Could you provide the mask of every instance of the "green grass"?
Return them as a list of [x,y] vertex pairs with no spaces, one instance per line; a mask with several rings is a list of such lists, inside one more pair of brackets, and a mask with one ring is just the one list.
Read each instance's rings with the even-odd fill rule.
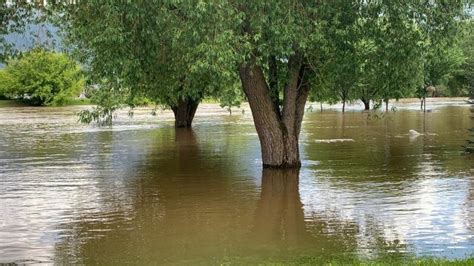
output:
[[371,266],[392,265],[415,265],[413,266],[438,265],[474,265],[474,258],[458,259],[430,258],[432,257],[422,258],[384,258],[372,260],[366,260],[355,258],[349,258],[331,259],[319,257],[298,257],[293,260],[289,259],[284,261],[274,261],[270,260],[266,261],[262,261],[246,258],[230,258],[219,264],[224,265],[272,265],[276,266],[285,265],[326,265],[330,266],[349,265]]
[[64,106],[84,105],[91,105],[91,100],[89,99],[71,99],[67,101],[69,102]]

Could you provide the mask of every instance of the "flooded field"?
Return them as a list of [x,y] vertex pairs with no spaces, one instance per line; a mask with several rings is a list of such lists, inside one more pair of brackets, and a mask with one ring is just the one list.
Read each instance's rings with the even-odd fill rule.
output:
[[[472,123],[468,106],[460,102],[431,104],[429,113],[420,113],[418,103],[397,105],[397,111],[385,115],[355,111],[360,106],[354,106],[345,114],[332,110],[319,111],[319,105],[314,105],[305,115],[301,137],[302,169],[280,171],[262,169],[259,143],[248,107],[229,113],[215,105],[200,105],[192,130],[174,130],[172,112],[164,111],[153,117],[146,108],[136,110],[132,120],[123,110],[112,128],[78,124],[75,113],[83,107],[46,108],[12,107],[0,108],[0,262],[33,263],[37,262],[105,264],[128,263],[216,264],[235,261],[282,261],[309,256],[331,258],[350,256],[365,258],[424,256],[463,258],[474,255],[474,157],[460,155]],[[421,135],[408,134],[410,129],[418,131]]]

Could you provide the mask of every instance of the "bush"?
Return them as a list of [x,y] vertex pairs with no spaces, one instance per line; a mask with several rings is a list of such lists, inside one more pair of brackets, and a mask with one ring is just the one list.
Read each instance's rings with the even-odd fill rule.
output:
[[67,104],[70,99],[77,96],[84,87],[84,79],[80,68],[78,64],[68,58],[65,54],[52,52],[39,49],[35,49],[26,53],[18,59],[9,60],[6,67],[0,71],[0,95],[4,95],[10,98],[24,101],[29,104],[36,105],[62,105]]

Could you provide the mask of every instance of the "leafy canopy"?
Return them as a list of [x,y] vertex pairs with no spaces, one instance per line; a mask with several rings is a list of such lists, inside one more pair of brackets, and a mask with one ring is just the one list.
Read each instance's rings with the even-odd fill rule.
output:
[[230,55],[222,50],[206,46],[208,34],[212,34],[212,28],[203,33],[199,27],[200,13],[192,8],[178,8],[179,1],[82,1],[77,4],[59,6],[59,18],[57,22],[64,30],[67,39],[76,57],[87,66],[87,70],[92,83],[105,85],[100,89],[109,90],[111,95],[118,95],[122,92],[126,92],[125,103],[133,106],[133,99],[137,97],[146,97],[157,103],[170,107],[176,105],[179,99],[188,98],[198,102],[205,97],[217,97],[229,104],[238,104],[239,91],[235,90],[237,79],[236,73],[232,71],[226,60]]
[[466,2],[461,0],[445,1],[384,1],[380,0],[326,1],[259,1],[227,0],[205,1],[157,0],[148,1],[78,1],[74,4],[59,5],[61,14],[59,22],[65,30],[78,57],[88,66],[89,74],[97,81],[105,79],[113,90],[129,91],[132,98],[136,95],[148,97],[159,103],[171,105],[184,96],[197,99],[207,96],[216,96],[230,103],[236,98],[237,66],[244,63],[258,64],[264,71],[275,101],[281,103],[288,72],[288,61],[297,54],[311,70],[312,90],[313,98],[340,98],[340,90],[351,90],[342,93],[353,100],[367,94],[373,99],[398,98],[408,96],[423,80],[423,60],[429,48],[447,44],[458,28]]
[[64,105],[72,98],[77,96],[84,87],[84,79],[79,65],[64,54],[47,51],[40,49],[35,49],[26,53],[20,58],[7,61],[7,65],[4,69],[0,70],[0,93],[12,98],[22,100],[34,105]]

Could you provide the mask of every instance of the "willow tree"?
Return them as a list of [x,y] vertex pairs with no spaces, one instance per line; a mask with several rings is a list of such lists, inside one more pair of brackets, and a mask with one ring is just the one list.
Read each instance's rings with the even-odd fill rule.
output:
[[[109,91],[98,103],[115,110],[117,104],[126,103],[133,107],[136,97],[145,97],[172,110],[175,116],[175,127],[190,127],[199,103],[206,96],[222,97],[225,103],[235,104],[239,94],[234,90],[237,79],[236,73],[227,71],[228,68],[216,53],[212,64],[208,61],[213,51],[201,45],[206,41],[207,36],[197,31],[194,16],[196,12],[179,8],[171,1],[105,1],[78,1],[72,4],[56,4],[52,9],[58,15],[56,21],[63,31],[66,40],[74,55],[85,65],[92,83],[97,85],[102,90]],[[109,98],[113,95],[123,98],[121,101],[114,101],[112,105]],[[234,99],[229,99],[228,95],[232,95]],[[103,114],[111,114],[106,110]],[[100,118],[100,114],[92,117]]]
[[[387,112],[389,99],[399,99],[407,96],[415,90],[417,85],[421,82],[421,56],[424,48],[423,44],[426,40],[420,25],[426,23],[424,16],[426,13],[435,14],[443,12],[436,4],[431,5],[424,3],[411,3],[406,6],[391,2],[382,3],[375,0],[364,5],[362,11],[364,33],[363,40],[370,44],[369,49],[362,48],[360,53],[368,55],[360,61],[361,69],[360,76],[359,97],[364,104],[365,109],[368,110],[370,101],[384,101]],[[460,5],[454,5],[450,8],[459,14]],[[452,23],[455,16],[453,13],[447,22]],[[444,22],[434,24],[441,27]],[[428,26],[429,31],[434,29]]]
[[[441,20],[433,21],[434,15],[446,13],[446,9],[458,11],[461,2],[410,1],[402,3],[391,1],[353,1],[339,8],[340,1],[246,1],[242,0],[192,1],[160,0],[162,1],[116,2],[76,1],[63,18],[67,21],[68,31],[80,53],[99,77],[116,83],[116,87],[128,87],[135,93],[154,95],[160,100],[175,99],[171,104],[189,97],[194,100],[205,94],[209,84],[218,84],[219,89],[226,88],[226,79],[232,80],[237,73],[251,109],[255,126],[260,142],[264,167],[297,167],[301,165],[298,145],[306,101],[311,90],[319,90],[310,81],[322,80],[320,68],[331,58],[330,48],[334,41],[324,29],[336,18],[344,16],[344,10],[370,3],[375,3],[395,13],[400,11],[410,19],[405,22],[415,24],[432,23],[436,26],[454,18],[455,12],[450,12]],[[407,28],[395,26],[393,32],[403,32]],[[379,11],[375,16],[382,15],[387,11]],[[329,12],[333,12],[334,16],[324,16]],[[420,41],[415,37],[412,42]]]
[[327,44],[327,48],[323,54],[323,59],[318,69],[320,73],[315,80],[322,80],[326,82],[317,83],[319,88],[312,90],[311,95],[317,95],[324,91],[326,86],[329,86],[331,94],[327,94],[329,103],[333,99],[337,99],[342,102],[342,112],[345,112],[346,103],[355,99],[355,89],[358,79],[358,56],[356,44],[360,38],[359,27],[361,3],[354,1],[336,1],[330,5],[325,6],[324,12],[320,12],[321,19],[325,22],[322,28],[322,33],[326,40]]
[[[456,28],[456,22],[463,12],[463,1],[411,1],[400,3],[393,1],[352,1],[348,4],[337,1],[223,1],[213,5],[221,6],[225,10],[234,9],[240,23],[231,27],[237,41],[233,51],[242,57],[237,63],[242,85],[251,107],[255,125],[260,140],[264,166],[277,167],[296,167],[300,165],[298,142],[305,103],[310,90],[319,90],[309,82],[318,79],[319,71],[331,58],[331,47],[341,48],[343,52],[335,55],[340,58],[350,54],[359,43],[367,39],[372,40],[380,50],[400,49],[389,53],[391,57],[380,55],[380,64],[390,63],[391,67],[382,68],[382,71],[391,72],[390,81],[396,80],[405,86],[404,80],[411,69],[406,66],[422,51],[423,47],[420,43],[426,35],[432,40]],[[339,68],[340,72],[353,77],[353,59],[349,58],[346,70],[343,65]],[[214,19],[214,25],[229,27],[228,14],[218,19]],[[359,39],[353,40],[351,23],[359,32]],[[360,10],[356,19],[349,17],[355,8]],[[391,84],[385,87],[401,90],[404,86]],[[327,31],[334,23],[338,23],[334,31]],[[369,26],[377,27],[378,31],[370,30]],[[339,34],[341,27],[346,33]],[[398,70],[395,76],[394,69]],[[370,25],[374,20],[376,24]]]
[[240,55],[236,63],[244,92],[247,97],[253,116],[255,127],[260,140],[263,163],[264,167],[300,167],[299,146],[299,136],[301,129],[305,104],[311,88],[310,82],[320,61],[321,49],[324,45],[321,32],[322,22],[319,18],[322,5],[315,1],[226,1],[226,9],[233,9],[234,16],[239,19],[238,23],[231,25],[223,23],[226,18],[222,17],[218,21],[233,32],[236,44],[233,48],[234,53]]
[[[452,48],[452,40],[460,30],[458,24],[462,17],[463,1],[453,1],[448,4],[443,2],[421,2],[409,1],[403,5],[394,1],[334,1],[332,9],[322,15],[333,18],[327,20],[324,30],[328,40],[331,55],[325,67],[326,76],[332,81],[335,92],[343,103],[348,99],[358,98],[363,102],[365,111],[370,109],[370,101],[380,102],[384,101],[388,110],[388,99],[397,99],[409,96],[423,83],[423,70],[428,48],[433,47],[440,47],[443,42],[445,48]],[[446,72],[446,67],[439,65]]]

